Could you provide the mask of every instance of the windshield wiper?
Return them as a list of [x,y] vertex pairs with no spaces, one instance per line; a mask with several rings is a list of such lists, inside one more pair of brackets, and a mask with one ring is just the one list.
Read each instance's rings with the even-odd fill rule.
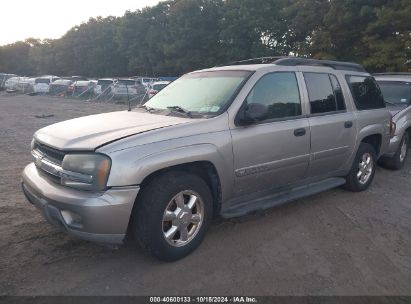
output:
[[398,104],[393,102],[387,101],[385,99],[385,103],[391,105],[398,105]]
[[169,106],[166,108],[176,112],[184,114],[189,117],[192,118],[193,118],[192,113],[189,111],[179,106]]
[[140,108],[146,110],[146,111],[152,113],[150,112],[154,111],[154,108],[149,107],[145,105],[138,105],[137,108]]

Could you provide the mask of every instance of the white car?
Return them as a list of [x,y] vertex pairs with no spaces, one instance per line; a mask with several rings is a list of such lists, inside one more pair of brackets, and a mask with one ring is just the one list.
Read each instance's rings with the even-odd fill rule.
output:
[[34,78],[26,77],[11,77],[6,81],[5,86],[6,90],[11,91],[20,91],[24,93],[26,93],[32,91],[33,86],[34,82]]
[[116,79],[109,78],[106,78],[102,79],[98,79],[96,86],[94,88],[94,94],[96,95],[105,94],[109,94],[112,90],[116,81]]
[[113,85],[112,92],[115,98],[116,97],[120,97],[129,95],[143,95],[146,91],[145,87],[139,83],[136,79],[118,79],[118,81]]
[[60,78],[56,76],[42,76],[40,77],[35,78],[33,86],[33,92],[36,93],[48,93],[50,84],[51,83]]
[[159,81],[159,79],[158,78],[142,77],[137,77],[139,78],[135,78],[138,84],[142,84],[145,88],[149,88],[149,86],[155,82]]
[[169,81],[160,81],[156,82],[153,82],[155,83],[151,84],[148,90],[148,97],[151,98],[165,87],[171,82]]

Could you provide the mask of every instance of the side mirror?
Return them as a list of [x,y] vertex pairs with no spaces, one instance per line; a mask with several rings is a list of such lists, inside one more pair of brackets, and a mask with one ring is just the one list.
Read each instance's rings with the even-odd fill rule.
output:
[[258,103],[251,103],[246,105],[242,111],[238,120],[238,122],[242,125],[249,125],[255,123],[259,121],[264,120],[265,117],[268,109],[266,105]]

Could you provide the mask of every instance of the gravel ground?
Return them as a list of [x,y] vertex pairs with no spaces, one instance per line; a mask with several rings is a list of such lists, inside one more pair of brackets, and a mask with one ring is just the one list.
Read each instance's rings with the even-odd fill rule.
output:
[[46,223],[35,208],[26,201],[20,190],[20,175],[23,168],[30,160],[29,146],[34,131],[44,126],[63,120],[95,113],[126,109],[125,105],[85,102],[34,96],[8,96],[0,94],[0,295],[236,295],[240,294],[253,295],[411,295],[411,158],[403,169],[397,172],[379,169],[370,190],[360,193],[352,193],[339,189],[332,190],[273,209],[261,215],[250,216],[228,221],[216,220],[204,242],[193,254],[176,263],[163,263],[145,255],[133,244],[114,249],[71,238]]

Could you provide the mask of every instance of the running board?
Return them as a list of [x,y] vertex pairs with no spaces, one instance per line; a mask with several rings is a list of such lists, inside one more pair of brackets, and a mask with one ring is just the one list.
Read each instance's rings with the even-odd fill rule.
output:
[[224,218],[230,218],[242,216],[258,211],[264,210],[298,199],[319,193],[342,185],[346,183],[345,179],[340,177],[340,178],[335,177],[297,187],[280,191],[256,198],[250,198],[250,196],[238,198],[229,201],[222,205],[221,213],[220,215]]

